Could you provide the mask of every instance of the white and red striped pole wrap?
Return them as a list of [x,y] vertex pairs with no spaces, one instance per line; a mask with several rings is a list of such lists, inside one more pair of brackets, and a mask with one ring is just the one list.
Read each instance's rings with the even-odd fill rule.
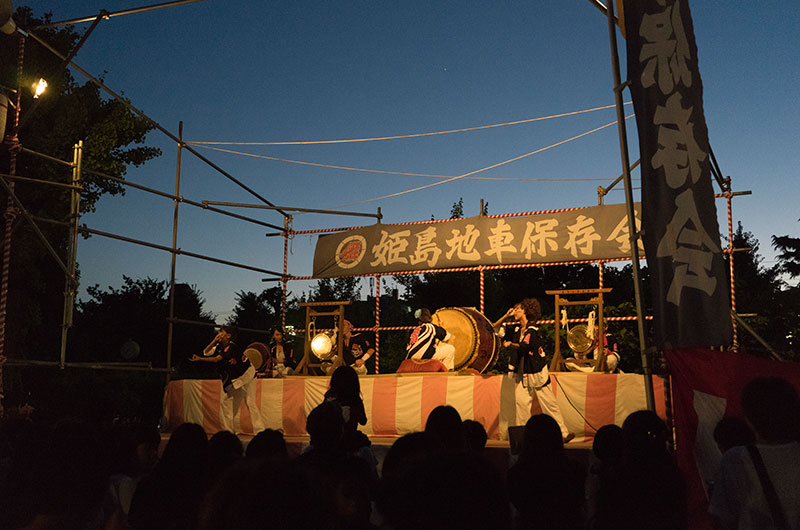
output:
[[480,283],[480,312],[483,313],[485,312],[485,290],[484,267],[479,267]]
[[380,325],[380,287],[381,277],[378,275],[375,276],[376,283],[375,290],[375,325],[374,329],[375,333],[375,374],[380,373],[379,360]]
[[[11,237],[14,223],[19,212],[11,196],[14,192],[14,180],[10,179],[8,185],[10,191],[4,215],[3,255],[2,268],[0,280],[0,395],[4,395],[3,380],[3,366],[6,362],[5,347],[7,312],[8,290],[10,271],[11,249]],[[21,83],[23,71],[24,50],[25,40],[24,36],[20,35],[18,41],[17,74],[18,83],[13,134],[5,137],[4,142],[9,150],[9,175],[16,176],[17,154],[19,150],[19,141],[16,133],[19,126],[22,88]]]
[[[727,201],[728,231],[729,239],[728,253],[729,257],[730,298],[731,310],[736,315],[735,278],[734,275],[734,258],[733,235],[732,208],[732,194],[729,192],[724,194]],[[738,353],[738,331],[736,319],[731,315],[733,346],[733,351]]]

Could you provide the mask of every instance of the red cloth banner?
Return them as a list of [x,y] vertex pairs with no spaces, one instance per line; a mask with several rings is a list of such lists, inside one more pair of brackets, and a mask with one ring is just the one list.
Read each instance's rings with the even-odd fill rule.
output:
[[733,352],[699,349],[685,349],[665,352],[671,376],[678,464],[687,480],[691,528],[712,528],[705,512],[708,501],[706,493],[707,485],[718,468],[721,455],[713,439],[713,431],[719,420],[726,416],[742,416],[739,397],[742,389],[753,378],[761,376],[772,376],[781,377],[793,383],[800,393],[800,364],[767,360]]

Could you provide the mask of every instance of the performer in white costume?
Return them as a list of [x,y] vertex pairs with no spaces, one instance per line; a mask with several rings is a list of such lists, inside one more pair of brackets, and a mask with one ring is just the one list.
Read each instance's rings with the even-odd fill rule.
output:
[[430,312],[427,308],[423,308],[414,313],[420,323],[412,332],[407,349],[406,359],[432,359],[440,361],[450,372],[454,369],[455,347],[447,342],[451,335],[443,328],[432,323],[432,317]]

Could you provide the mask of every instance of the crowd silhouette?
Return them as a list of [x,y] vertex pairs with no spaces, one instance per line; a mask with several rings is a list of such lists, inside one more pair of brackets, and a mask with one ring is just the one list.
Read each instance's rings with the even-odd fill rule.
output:
[[[5,420],[0,429],[0,529],[220,529],[224,528],[325,529],[673,529],[688,528],[686,484],[669,449],[667,427],[655,413],[641,410],[630,415],[621,426],[605,425],[597,431],[589,458],[576,458],[566,451],[558,424],[549,415],[534,415],[526,423],[519,456],[501,464],[486,453],[487,432],[479,422],[462,419],[454,407],[440,406],[431,411],[423,430],[397,438],[379,464],[369,439],[357,429],[366,419],[358,385],[349,368],[338,369],[323,402],[311,411],[306,421],[310,442],[300,455],[291,455],[281,432],[269,429],[260,432],[244,447],[239,438],[226,430],[209,437],[200,426],[186,422],[173,432],[158,458],[159,432],[143,425],[118,426],[105,432],[73,420],[45,426],[20,417]],[[797,466],[786,463],[800,455],[797,439],[798,399],[791,385],[779,379],[757,379],[744,390],[743,407],[746,419],[725,418],[716,431],[717,440],[725,456],[711,493],[711,514],[717,528],[798,528],[800,500]],[[772,501],[762,499],[758,475],[749,466],[745,444],[758,449],[775,484],[778,513],[771,510]]]

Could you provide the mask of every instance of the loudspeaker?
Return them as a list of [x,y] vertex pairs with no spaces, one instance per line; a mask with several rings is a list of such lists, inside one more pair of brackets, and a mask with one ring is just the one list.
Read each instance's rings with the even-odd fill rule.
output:
[[508,438],[510,446],[510,451],[512,455],[516,455],[520,454],[523,444],[524,426],[510,426],[508,429]]

